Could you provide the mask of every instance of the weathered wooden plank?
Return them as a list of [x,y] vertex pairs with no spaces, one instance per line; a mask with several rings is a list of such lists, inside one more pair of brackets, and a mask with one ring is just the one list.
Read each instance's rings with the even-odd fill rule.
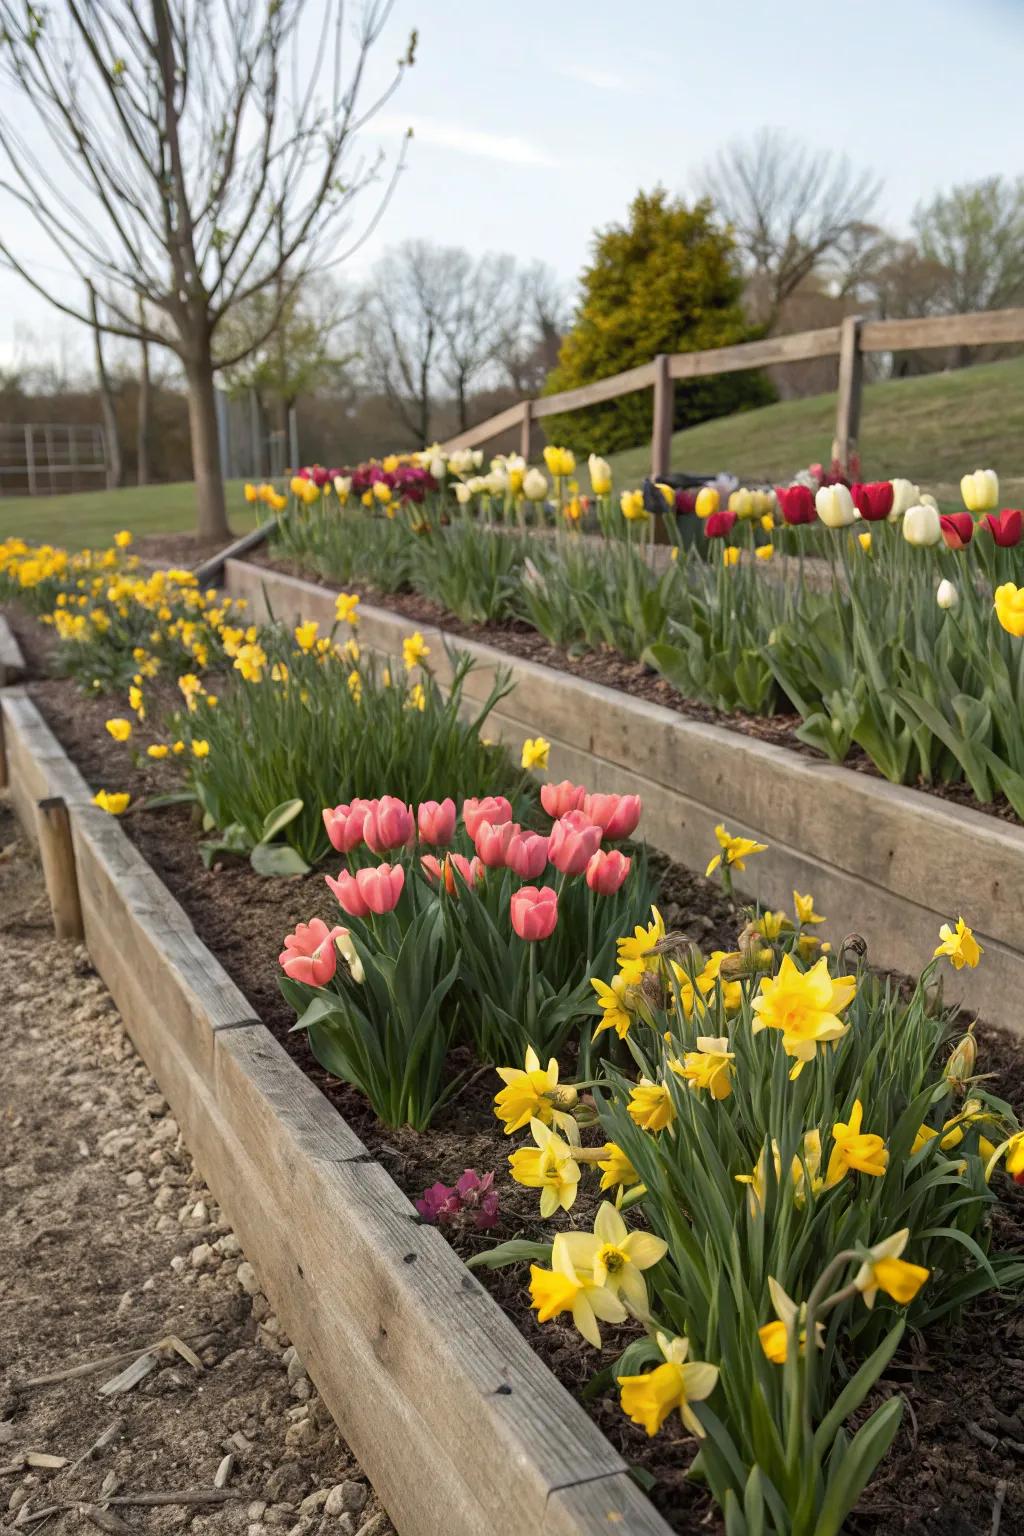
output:
[[673,379],[708,377],[724,373],[834,355],[839,351],[840,327],[830,327],[814,331],[795,333],[748,343],[696,352],[675,354],[670,357],[670,371]]
[[8,686],[20,680],[25,674],[25,662],[19,645],[5,616],[0,613],[0,687]]
[[225,560],[232,558],[240,558],[255,549],[263,546],[279,525],[279,520],[276,516],[267,520],[256,528],[234,540],[216,555],[197,568],[195,573],[199,586],[203,588],[211,584],[217,583],[222,573]]
[[521,423],[523,416],[523,404],[520,402],[446,441],[442,446],[447,453],[460,449],[476,447],[512,429]]
[[879,320],[865,321],[862,328],[861,349],[867,352],[938,349],[955,346],[977,346],[1024,341],[1024,308],[1019,308],[902,320]]
[[577,388],[534,400],[532,408],[534,418],[539,419],[564,412],[583,408],[652,386],[655,381],[655,364],[650,362]]
[[91,792],[82,777],[66,755],[33,702],[23,689],[13,688],[4,691],[0,705],[3,714],[5,750],[12,805],[20,825],[34,843],[38,839],[36,806],[40,800],[60,796],[69,806],[91,800]]
[[627,1472],[598,1478],[552,1492],[545,1514],[544,1536],[570,1536],[581,1529],[604,1533],[608,1536],[663,1536],[666,1524]]

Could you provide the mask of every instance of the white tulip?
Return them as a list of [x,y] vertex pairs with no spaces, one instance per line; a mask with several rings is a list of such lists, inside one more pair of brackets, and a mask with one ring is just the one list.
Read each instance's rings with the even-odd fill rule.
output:
[[543,472],[536,468],[531,468],[525,474],[522,487],[523,493],[528,500],[535,501],[540,501],[545,499],[548,493],[548,482]]
[[936,600],[939,608],[946,610],[955,608],[959,603],[959,593],[954,583],[947,579],[943,579],[937,589]]
[[931,507],[938,511],[938,503],[935,497],[929,493],[922,493],[919,498],[919,504]]
[[855,509],[849,489],[843,485],[839,484],[820,488],[816,493],[815,502],[818,517],[828,528],[837,529],[851,525],[855,518]]
[[505,456],[503,462],[503,467],[508,474],[518,473],[525,474],[527,466],[526,461],[521,455],[514,454]]
[[889,520],[894,520],[906,513],[910,507],[920,504],[921,498],[919,489],[915,484],[904,478],[896,478],[890,481],[893,489],[893,504],[889,516]]
[[965,507],[970,511],[976,513],[992,510],[997,506],[999,499],[999,481],[996,471],[979,469],[961,478],[961,492]]
[[431,476],[439,483],[444,480],[446,473],[446,466],[444,458],[440,455],[435,455],[430,461],[427,467]]
[[610,493],[612,482],[612,473],[611,468],[607,461],[595,454],[590,454],[588,460],[588,468],[592,489],[595,495],[604,495]]
[[907,542],[916,547],[928,547],[942,542],[942,533],[939,512],[933,507],[922,504],[907,509],[903,522],[903,535]]
[[508,477],[503,468],[493,468],[485,479],[484,483],[489,494],[496,496],[503,496],[508,488]]
[[350,492],[353,478],[340,475],[334,476],[334,488],[339,499],[343,501],[347,498]]
[[452,473],[459,474],[465,474],[482,465],[482,450],[459,449],[454,451],[449,457],[449,468]]
[[471,494],[476,495],[488,490],[488,485],[487,481],[484,477],[476,476],[469,479],[466,483]]
[[469,503],[472,493],[468,484],[460,481],[455,483],[454,490],[456,499],[460,505],[465,505]]

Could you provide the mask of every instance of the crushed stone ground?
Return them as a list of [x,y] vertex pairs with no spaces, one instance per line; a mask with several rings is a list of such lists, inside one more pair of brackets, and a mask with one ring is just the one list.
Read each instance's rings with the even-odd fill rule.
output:
[[[259,1288],[259,1280],[195,1167],[158,1086],[137,1054],[84,947],[54,942],[40,872],[4,800],[0,803],[0,1527],[27,1531],[238,1532],[250,1536],[392,1536],[393,1529]],[[107,1499],[168,1491],[208,1493],[228,1456],[223,1504],[95,1507]],[[102,1394],[101,1390],[150,1345],[172,1334],[202,1362],[201,1372],[170,1347],[156,1352],[157,1365],[136,1384]],[[33,1380],[114,1356],[124,1356],[112,1365],[43,1385]],[[63,1467],[25,1465],[28,1454],[63,1459]],[[38,1522],[31,1515],[50,1506],[69,1506]],[[109,1443],[89,1454],[109,1430]]]

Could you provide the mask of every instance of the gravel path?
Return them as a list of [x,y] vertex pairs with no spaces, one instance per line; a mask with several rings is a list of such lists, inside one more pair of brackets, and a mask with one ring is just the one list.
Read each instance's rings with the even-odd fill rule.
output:
[[[47,1532],[108,1530],[153,1533],[180,1530],[331,1536],[391,1536],[391,1526],[271,1310],[252,1268],[188,1154],[167,1104],[134,1049],[84,948],[54,943],[41,878],[4,801],[0,801],[0,1505],[0,1527]],[[223,1481],[223,1503],[118,1504],[125,1497],[185,1490],[207,1496]],[[135,1382],[114,1380],[150,1346],[173,1334],[187,1354],[167,1345],[149,1356],[150,1369]],[[43,1521],[31,1517],[49,1506],[64,1506]],[[86,1374],[66,1374],[92,1362],[105,1362]]]

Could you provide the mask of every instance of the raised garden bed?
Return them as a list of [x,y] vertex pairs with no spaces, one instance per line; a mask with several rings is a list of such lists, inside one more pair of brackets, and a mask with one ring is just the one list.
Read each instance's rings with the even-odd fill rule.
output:
[[[1023,1029],[1018,1000],[1024,985],[1024,829],[977,811],[712,724],[460,636],[456,643],[479,663],[468,684],[473,697],[484,697],[497,666],[509,668],[517,685],[491,720],[513,744],[539,732],[551,740],[555,775],[645,797],[645,832],[652,843],[681,864],[701,864],[719,823],[770,844],[773,856],[745,878],[751,894],[769,906],[787,905],[793,889],[812,889],[838,930],[858,929],[878,966],[912,972],[951,913],[963,912],[985,944],[986,966],[960,976],[965,1004],[986,1019],[1020,1033]],[[334,622],[335,590],[262,566],[230,559],[223,575],[228,592],[249,599],[256,618],[271,610],[279,620],[316,620],[326,629]],[[397,654],[411,623],[405,616],[363,604],[360,641],[382,653]],[[434,671],[443,680],[447,663],[443,630],[422,626]]]

